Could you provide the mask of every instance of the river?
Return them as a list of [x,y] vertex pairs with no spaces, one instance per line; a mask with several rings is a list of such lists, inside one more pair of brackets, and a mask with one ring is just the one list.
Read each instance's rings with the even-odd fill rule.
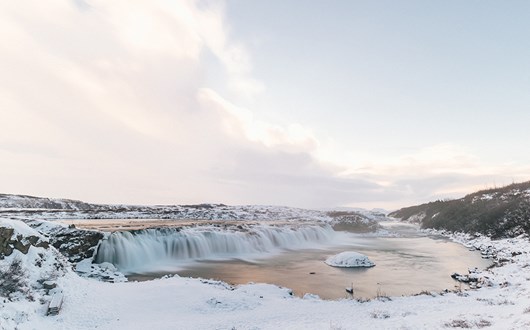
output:
[[[128,274],[130,280],[147,280],[173,273],[183,276],[221,280],[232,284],[259,283],[269,283],[291,288],[296,295],[301,296],[307,293],[315,294],[324,299],[352,298],[344,289],[353,287],[353,298],[372,298],[376,296],[395,296],[416,294],[425,291],[439,292],[445,289],[453,289],[461,285],[449,276],[454,272],[467,273],[468,268],[478,267],[480,269],[486,268],[491,262],[481,257],[480,253],[471,251],[460,245],[440,236],[428,235],[420,231],[413,225],[391,222],[381,223],[389,231],[382,235],[373,235],[346,233],[336,242],[316,245],[318,248],[288,248],[256,258],[224,258],[224,260],[203,258],[189,262],[179,264],[174,270],[133,272]],[[350,269],[331,267],[324,263],[325,258],[344,251],[354,251],[367,255],[376,265],[375,267]]]

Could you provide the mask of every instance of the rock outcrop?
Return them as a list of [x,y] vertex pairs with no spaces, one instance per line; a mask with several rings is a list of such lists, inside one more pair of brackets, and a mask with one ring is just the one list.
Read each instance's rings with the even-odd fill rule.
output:
[[6,227],[0,227],[0,259],[2,259],[6,256],[10,256],[14,250],[18,250],[24,254],[27,254],[31,246],[48,248],[49,244],[48,241],[41,237],[35,236],[24,236],[20,234],[16,234],[14,228]]
[[53,225],[39,221],[34,221],[29,223],[33,228],[49,237],[50,244],[54,246],[62,254],[68,258],[70,262],[77,262],[92,257],[100,240],[104,237],[102,232],[78,229],[73,226],[68,227],[57,224]]

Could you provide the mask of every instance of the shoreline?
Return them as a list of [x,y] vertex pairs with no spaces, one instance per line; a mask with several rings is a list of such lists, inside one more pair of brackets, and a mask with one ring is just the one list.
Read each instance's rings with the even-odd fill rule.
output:
[[[419,328],[442,329],[459,327],[501,329],[517,329],[530,327],[530,284],[525,269],[530,266],[530,244],[527,238],[502,239],[493,241],[489,238],[453,233],[448,237],[461,244],[473,246],[481,250],[495,248],[498,265],[482,272],[488,281],[488,286],[481,289],[437,294],[422,291],[418,295],[391,297],[391,300],[378,299],[362,302],[354,300],[322,300],[308,294],[301,298],[291,296],[288,289],[268,284],[250,284],[233,287],[223,282],[186,278],[177,276],[144,282],[118,283],[109,283],[83,278],[70,271],[57,281],[65,293],[65,302],[62,313],[54,317],[44,317],[43,307],[39,302],[22,301],[15,303],[4,303],[0,311],[0,320],[4,317],[6,329],[11,329],[10,325],[23,329],[91,329],[96,327],[103,329],[155,327],[161,329],[169,329],[176,324],[183,328],[204,329],[224,328],[251,329],[276,329],[280,326],[288,324],[290,328],[320,329],[324,328],[347,329],[368,327],[372,329]],[[147,310],[143,308],[146,299],[152,306]]]

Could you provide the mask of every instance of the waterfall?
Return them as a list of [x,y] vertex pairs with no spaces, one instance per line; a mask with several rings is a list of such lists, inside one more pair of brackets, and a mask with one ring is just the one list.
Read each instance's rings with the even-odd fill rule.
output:
[[314,225],[297,227],[256,225],[237,230],[225,230],[215,227],[201,227],[182,229],[171,228],[149,229],[130,232],[126,231],[112,233],[100,243],[95,260],[96,263],[109,262],[113,264],[122,272],[128,273],[156,271],[165,265],[174,265],[180,262],[186,262],[200,260],[241,258],[254,258],[277,252],[283,249],[299,249],[315,247],[315,245],[329,243],[337,234],[329,225],[321,226]]

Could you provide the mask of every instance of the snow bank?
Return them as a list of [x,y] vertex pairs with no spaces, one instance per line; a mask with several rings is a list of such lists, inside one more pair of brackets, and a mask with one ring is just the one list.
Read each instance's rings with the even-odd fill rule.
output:
[[68,263],[56,250],[48,245],[44,237],[21,221],[15,220],[0,219],[0,231],[11,234],[11,238],[2,242],[3,253],[0,257],[0,329],[16,329],[36,315],[44,313],[48,302],[51,298],[47,289],[43,284],[51,285],[60,279],[65,274],[69,272]]
[[221,282],[177,277],[134,283],[106,283],[91,281],[75,276],[63,278],[62,285],[66,296],[62,311],[58,316],[46,317],[38,313],[30,314],[18,324],[19,329],[173,329],[362,329],[446,329],[459,328],[522,329],[530,327],[530,299],[528,295],[530,284],[524,271],[530,261],[529,249],[530,243],[524,240],[512,241],[491,241],[494,247],[512,246],[513,252],[522,252],[511,258],[511,262],[502,267],[491,269],[486,274],[492,278],[491,287],[473,291],[450,293],[428,293],[410,297],[394,297],[390,300],[374,300],[362,303],[356,300],[324,301],[310,295],[300,298],[292,296],[288,289],[266,284],[251,284],[233,287]]
[[16,237],[17,235],[28,236],[35,236],[44,239],[44,237],[35,230],[31,228],[26,224],[23,222],[18,220],[2,219],[0,217],[0,227],[9,228],[15,229],[14,230],[13,237]]
[[351,268],[358,267],[372,267],[376,265],[366,256],[357,252],[350,251],[346,251],[330,257],[324,262],[330,266],[337,267]]

